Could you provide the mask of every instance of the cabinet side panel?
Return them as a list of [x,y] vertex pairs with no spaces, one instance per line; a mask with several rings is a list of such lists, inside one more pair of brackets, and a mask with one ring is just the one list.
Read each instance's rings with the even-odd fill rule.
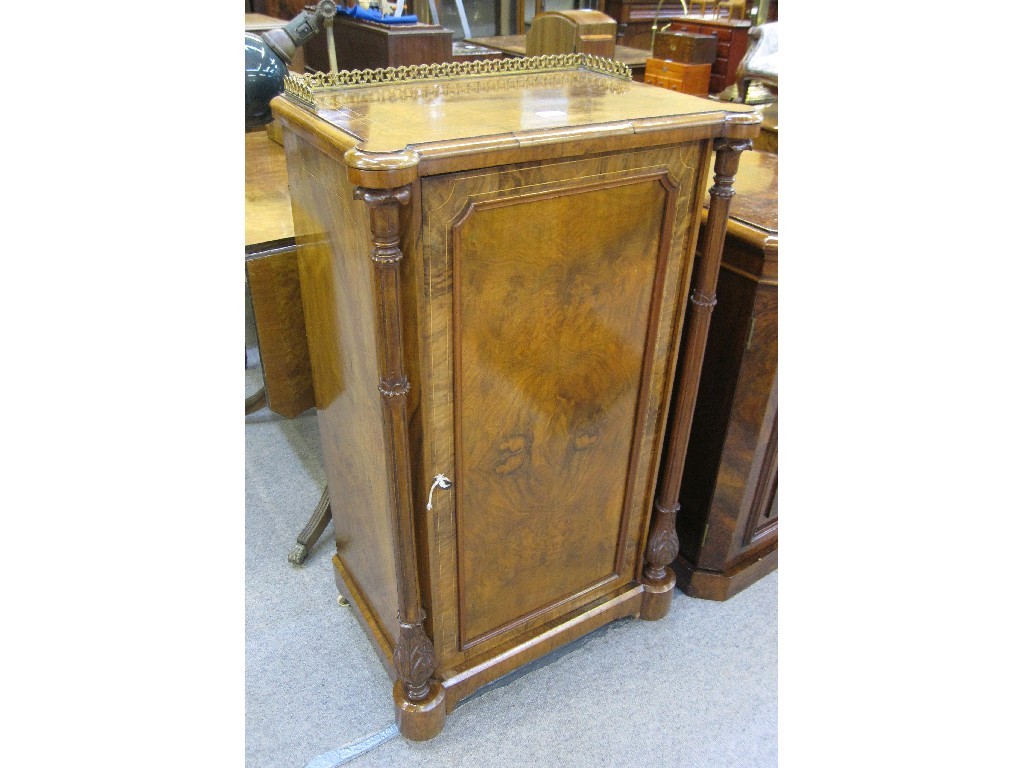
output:
[[[774,452],[766,456],[772,440],[776,418],[775,396],[777,361],[777,286],[758,285],[744,338],[742,363],[736,377],[736,387],[714,495],[708,517],[709,534],[696,565],[702,568],[726,569],[757,549],[768,546],[770,540],[761,538],[743,543],[750,515],[762,516],[774,479]],[[769,458],[770,466],[762,467],[765,458]]]
[[[752,306],[757,286],[756,282],[723,269],[719,275],[717,304],[712,314],[701,377],[684,467],[680,496],[681,507],[677,520],[681,553],[693,562],[698,559],[705,526],[716,491],[724,445],[729,428],[735,394],[749,328]],[[678,370],[675,386],[679,390],[684,371]],[[725,248],[735,247],[735,241],[729,238]]]
[[397,633],[397,588],[388,500],[387,464],[376,352],[374,299],[368,218],[364,203],[353,200],[353,190],[343,167],[295,134],[286,130],[285,139],[304,308],[319,425],[339,559],[374,614],[373,619],[393,643]]

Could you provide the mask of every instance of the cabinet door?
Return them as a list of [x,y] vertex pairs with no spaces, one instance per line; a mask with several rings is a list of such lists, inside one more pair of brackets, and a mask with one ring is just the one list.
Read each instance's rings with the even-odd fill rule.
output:
[[423,409],[426,476],[443,472],[454,478],[454,487],[434,509],[433,632],[442,667],[455,665],[638,580],[678,335],[680,292],[690,277],[700,174],[710,158],[707,143],[535,165],[463,172],[422,181],[424,299],[422,368],[428,372]]

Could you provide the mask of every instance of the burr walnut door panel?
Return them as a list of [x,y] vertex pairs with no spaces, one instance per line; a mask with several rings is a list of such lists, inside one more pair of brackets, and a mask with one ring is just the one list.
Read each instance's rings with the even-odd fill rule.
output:
[[437,556],[434,633],[443,661],[461,661],[637,580],[666,408],[667,384],[677,336],[679,289],[689,279],[692,249],[691,217],[703,145],[647,151],[610,157],[449,175],[423,182],[423,255],[429,295],[424,368],[430,372],[426,437],[433,464],[426,473],[453,472],[454,489],[438,519]]

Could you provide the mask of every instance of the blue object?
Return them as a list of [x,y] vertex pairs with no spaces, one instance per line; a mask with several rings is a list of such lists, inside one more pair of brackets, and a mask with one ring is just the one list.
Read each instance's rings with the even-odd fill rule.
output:
[[377,10],[367,10],[357,5],[350,7],[338,5],[338,14],[342,14],[359,19],[368,20],[380,23],[391,24],[402,24],[417,23],[418,19],[416,15],[390,16],[383,16],[381,12]]
[[390,726],[379,732],[359,741],[351,743],[340,748],[325,753],[314,758],[306,764],[305,768],[338,768],[393,738],[399,734],[397,723],[392,723]]
[[270,123],[273,117],[269,105],[272,98],[283,91],[287,67],[259,35],[246,32],[245,37],[245,124],[247,129]]

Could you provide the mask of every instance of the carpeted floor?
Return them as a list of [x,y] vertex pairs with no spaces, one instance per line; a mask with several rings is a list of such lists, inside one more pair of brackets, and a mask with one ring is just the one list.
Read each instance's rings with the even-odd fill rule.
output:
[[[739,768],[777,765],[777,574],[772,574],[725,603],[696,600],[677,592],[669,616],[658,622],[620,620],[481,690],[451,713],[440,736],[426,743],[413,743],[399,736],[346,763],[361,768],[372,766],[493,766],[598,767],[669,766]],[[393,723],[390,681],[350,609],[337,605],[331,565],[334,531],[330,528],[302,567],[291,566],[286,556],[318,500],[325,481],[314,410],[290,421],[264,409],[246,418],[246,765],[252,768],[301,768],[319,755],[375,734]],[[249,374],[247,394],[258,379]]]

